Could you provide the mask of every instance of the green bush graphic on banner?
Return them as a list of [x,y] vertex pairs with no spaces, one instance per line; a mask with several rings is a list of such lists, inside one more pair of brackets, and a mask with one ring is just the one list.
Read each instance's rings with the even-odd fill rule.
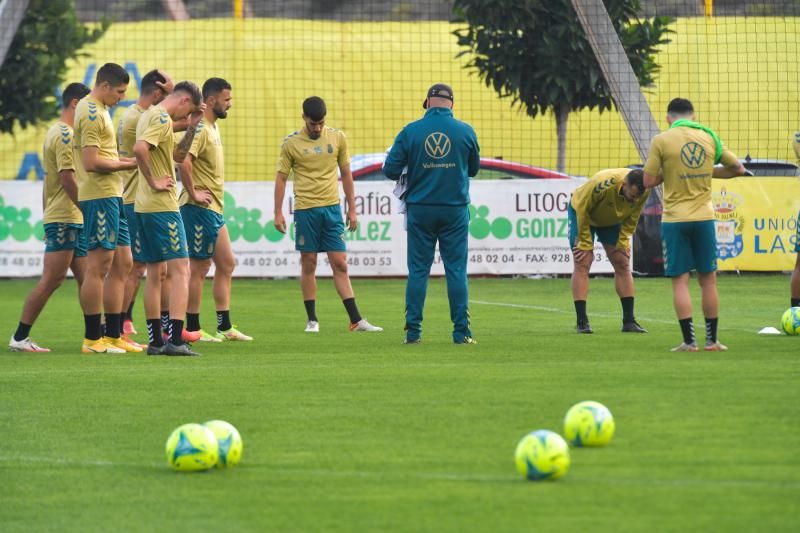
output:
[[31,223],[30,218],[32,214],[31,210],[26,207],[19,209],[12,205],[6,205],[4,197],[0,194],[0,241],[3,241],[10,237],[19,242],[28,241],[32,236],[41,241],[44,239],[44,233],[43,224],[41,220]]
[[262,211],[256,208],[250,209],[241,206],[237,207],[234,196],[228,192],[224,192],[224,216],[231,240],[235,242],[241,238],[248,242],[256,242],[264,238],[271,242],[280,242],[286,235],[278,231],[274,225],[274,220],[270,220],[263,224],[261,223]]
[[472,203],[469,207],[470,218],[469,231],[470,235],[476,239],[481,240],[487,238],[490,234],[500,240],[508,238],[511,234],[513,229],[512,222],[508,219],[504,217],[498,217],[492,221],[487,218],[489,214],[489,210],[488,206],[482,205],[476,208]]

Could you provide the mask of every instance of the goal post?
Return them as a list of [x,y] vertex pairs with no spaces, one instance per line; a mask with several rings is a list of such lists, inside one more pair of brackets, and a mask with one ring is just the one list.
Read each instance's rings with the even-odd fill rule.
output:
[[623,118],[643,163],[646,159],[650,144],[654,136],[659,133],[659,129],[639,84],[638,80],[628,59],[602,0],[572,0],[572,3],[610,89],[613,98]]
[[[571,0],[575,11],[595,54],[611,93],[637,149],[643,164],[646,160],[652,140],[659,133],[659,129],[634,72],[602,0]],[[652,256],[660,255],[660,216],[649,219],[656,224],[639,224],[634,237],[634,270],[641,273],[657,273],[653,268]],[[652,192],[648,203],[661,203],[663,196],[663,189],[659,184]],[[639,244],[645,241],[655,241],[655,245],[645,248]],[[645,258],[637,265],[636,259]]]
[[0,66],[4,62],[6,55],[20,24],[23,19],[30,0],[0,0]]

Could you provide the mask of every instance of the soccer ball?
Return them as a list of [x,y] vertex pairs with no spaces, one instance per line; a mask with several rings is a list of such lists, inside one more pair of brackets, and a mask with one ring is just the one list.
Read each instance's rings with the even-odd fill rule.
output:
[[221,420],[213,420],[205,423],[204,426],[211,430],[217,440],[219,448],[218,459],[216,465],[219,468],[233,467],[240,462],[243,449],[243,443],[239,433],[233,425]]
[[532,481],[548,479],[558,479],[566,474],[570,465],[569,447],[561,436],[549,430],[538,430],[525,435],[518,444],[515,451],[515,459],[517,471],[525,478]]
[[782,329],[786,334],[791,336],[800,335],[800,307],[791,307],[785,311],[782,317],[781,322]]
[[564,435],[571,444],[578,447],[587,446],[602,446],[608,444],[615,432],[615,423],[611,412],[602,404],[592,401],[583,401],[571,407],[566,414],[564,422]]
[[190,423],[176,428],[169,437],[166,444],[166,456],[168,464],[174,469],[180,471],[200,471],[212,468],[217,462],[219,447],[216,437],[210,429],[200,424]]

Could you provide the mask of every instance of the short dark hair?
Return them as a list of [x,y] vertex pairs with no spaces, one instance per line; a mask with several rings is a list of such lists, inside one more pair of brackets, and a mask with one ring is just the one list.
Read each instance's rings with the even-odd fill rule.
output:
[[204,100],[210,96],[216,96],[224,90],[232,90],[230,83],[221,78],[215,77],[211,77],[203,84],[202,91],[202,95]]
[[197,107],[202,104],[202,96],[200,91],[196,84],[190,81],[183,81],[174,86],[174,92],[183,92],[191,96],[193,104]]
[[305,99],[302,106],[303,110],[303,114],[314,122],[320,122],[327,114],[326,104],[322,98],[315,96]]
[[64,90],[62,94],[62,103],[64,108],[68,107],[74,99],[80,100],[90,93],[92,91],[87,86],[81,83],[70,83]]
[[625,180],[629,185],[637,188],[640,193],[644,193],[645,189],[643,175],[644,177],[644,173],[642,169],[633,169],[626,175]]
[[141,81],[140,93],[144,95],[148,95],[161,88],[157,83],[166,83],[166,77],[156,69],[154,69],[145,74]]
[[693,113],[694,109],[692,103],[688,99],[680,98],[676,98],[671,100],[666,111],[670,114],[679,115],[683,115]]
[[95,84],[99,85],[104,82],[108,82],[113,88],[123,84],[128,84],[130,80],[130,77],[126,70],[121,66],[115,63],[105,63],[97,72]]

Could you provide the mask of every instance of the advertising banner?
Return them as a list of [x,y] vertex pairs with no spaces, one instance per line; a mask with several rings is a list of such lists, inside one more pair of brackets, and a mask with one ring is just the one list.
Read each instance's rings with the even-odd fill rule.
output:
[[[572,271],[572,260],[569,248],[566,210],[570,195],[579,182],[569,180],[499,180],[473,182],[471,186],[472,203],[470,210],[468,273],[477,275],[548,274],[566,274]],[[294,277],[300,275],[299,253],[295,252],[292,189],[289,181],[284,202],[284,213],[290,226],[286,236],[276,230],[273,221],[274,182],[231,182],[226,185],[225,216],[237,262],[235,275],[243,277]],[[392,195],[393,182],[356,182],[356,207],[359,223],[356,231],[344,233],[348,254],[349,271],[352,276],[405,276],[407,272],[404,215],[399,212],[397,199]],[[40,274],[43,251],[42,234],[41,182],[0,181],[0,277],[36,276]],[[593,272],[613,272],[601,246],[597,245]],[[330,277],[331,271],[326,257],[322,253],[318,262],[318,275]],[[432,270],[433,275],[444,275],[444,267],[437,252]],[[191,248],[194,236],[188,230],[187,237]]]
[[800,209],[800,179],[785,177],[772,178],[740,178],[728,180],[714,180],[713,199],[716,214],[717,244],[720,270],[733,271],[739,270],[756,271],[785,271],[793,269],[796,258],[795,248],[798,234],[798,213]]
[[40,276],[42,269],[44,250],[42,217],[43,211],[43,182],[19,181],[0,181],[0,277],[19,277]]

